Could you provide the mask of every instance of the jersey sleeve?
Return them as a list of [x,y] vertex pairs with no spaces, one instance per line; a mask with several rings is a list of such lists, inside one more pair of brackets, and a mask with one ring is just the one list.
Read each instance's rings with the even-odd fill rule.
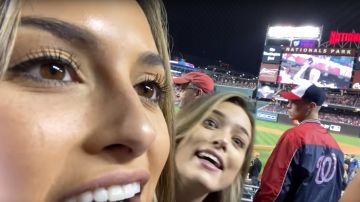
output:
[[298,161],[292,162],[295,155],[297,151],[301,146],[301,140],[297,138],[293,131],[287,130],[283,135],[278,142],[265,166],[262,176],[261,180],[261,184],[259,189],[255,196],[254,201],[255,202],[283,201],[286,197],[287,194],[290,188],[291,183],[290,182],[293,168],[291,166],[296,166],[296,162],[300,162]]

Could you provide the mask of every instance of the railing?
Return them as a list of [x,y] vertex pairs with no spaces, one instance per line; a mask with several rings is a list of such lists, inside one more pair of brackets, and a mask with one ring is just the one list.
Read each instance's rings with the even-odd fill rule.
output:
[[259,188],[260,187],[256,186],[245,184],[243,190],[241,200],[241,202],[252,202],[254,197],[256,193]]

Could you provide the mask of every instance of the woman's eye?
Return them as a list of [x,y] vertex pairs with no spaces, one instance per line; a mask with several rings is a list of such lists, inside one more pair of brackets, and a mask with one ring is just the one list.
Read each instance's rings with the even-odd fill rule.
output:
[[49,63],[40,64],[39,67],[40,68],[33,68],[32,71],[33,75],[35,75],[42,78],[52,80],[67,81],[71,81],[72,79],[70,74],[66,67],[62,64],[56,63],[47,62]]
[[160,88],[158,84],[153,82],[150,82],[146,81],[148,82],[143,82],[139,84],[135,85],[135,89],[139,95],[149,100],[154,102],[158,102],[160,98],[161,94],[161,92]]
[[243,141],[239,138],[233,138],[233,142],[241,148],[245,147],[244,146],[244,145]]
[[21,79],[34,81],[40,83],[44,83],[44,85],[50,85],[67,84],[77,82],[81,82],[81,81],[76,71],[77,66],[71,62],[61,58],[62,57],[53,58],[49,56],[43,57],[30,59],[17,65],[9,69],[10,78],[17,78]]
[[205,119],[207,120],[204,120],[203,124],[205,127],[206,128],[210,129],[214,129],[218,128],[218,126],[216,122],[214,120],[210,119]]

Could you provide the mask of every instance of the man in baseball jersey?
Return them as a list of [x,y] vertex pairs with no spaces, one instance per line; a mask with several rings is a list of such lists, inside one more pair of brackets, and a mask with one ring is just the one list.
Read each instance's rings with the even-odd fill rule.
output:
[[321,125],[319,118],[319,111],[326,98],[326,93],[320,88],[310,83],[305,83],[288,92],[281,92],[281,96],[289,100],[287,107],[289,119],[300,121],[299,125],[289,129],[282,135],[267,162],[262,175],[260,188],[256,194],[254,200],[256,202],[283,201],[290,202],[337,202],[341,195],[341,189],[343,172],[344,156],[337,143],[334,139]]

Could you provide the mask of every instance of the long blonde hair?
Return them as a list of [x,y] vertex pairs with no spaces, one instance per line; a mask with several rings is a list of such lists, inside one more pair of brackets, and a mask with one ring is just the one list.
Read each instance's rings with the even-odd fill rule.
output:
[[202,122],[207,118],[217,105],[223,102],[230,102],[235,104],[239,106],[244,109],[251,123],[251,138],[249,146],[246,152],[244,161],[242,166],[238,174],[233,182],[230,186],[223,190],[217,192],[209,193],[204,200],[206,202],[236,202],[240,201],[241,195],[241,191],[243,187],[244,181],[247,175],[252,153],[255,136],[255,122],[253,117],[249,109],[249,103],[247,102],[245,97],[238,93],[232,92],[224,92],[208,96],[205,96],[196,100],[189,105],[181,109],[176,116],[175,129],[176,127],[176,144],[178,145],[181,141],[194,127]]
[[4,74],[6,70],[8,65],[15,40],[16,31],[18,26],[20,13],[20,0],[2,0],[0,3],[0,80]]
[[[168,130],[170,137],[170,152],[166,163],[159,180],[156,190],[156,197],[159,202],[170,202],[174,200],[174,149],[175,145],[174,134],[174,111],[173,96],[172,87],[166,91],[165,98],[161,104],[163,113],[168,126]],[[142,8],[147,18],[150,25],[155,42],[158,50],[163,60],[166,74],[166,78],[167,86],[172,86],[169,57],[168,41],[167,28],[167,21],[165,9],[163,4],[161,0],[138,0],[138,2]]]
[[[168,42],[167,37],[167,19],[163,3],[159,0],[138,0],[138,2],[146,16],[148,21],[159,53],[163,59],[166,75],[166,80],[167,86],[172,86],[169,58]],[[158,184],[156,188],[156,195],[159,202],[166,202],[173,201],[174,189],[174,167],[173,163],[174,155],[174,145],[175,145],[173,136],[174,132],[173,122],[174,118],[174,110],[173,103],[172,88],[170,87],[160,104],[163,113],[167,124],[170,138],[170,152],[164,168],[160,176]],[[0,52],[0,78],[4,75],[9,61],[15,39],[16,32],[19,22],[21,0],[2,0],[0,3],[0,45],[1,43]]]

